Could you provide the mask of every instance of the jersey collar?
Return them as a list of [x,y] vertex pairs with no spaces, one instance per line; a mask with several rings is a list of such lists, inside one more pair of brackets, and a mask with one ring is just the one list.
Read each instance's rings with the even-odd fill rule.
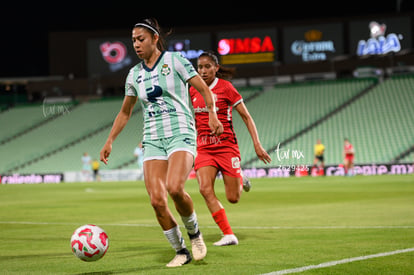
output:
[[144,61],[142,61],[143,67],[147,72],[150,72],[154,70],[157,66],[159,62],[162,58],[165,52],[166,51],[162,51],[156,62],[154,64],[152,68],[147,67]]
[[211,83],[209,87],[211,91],[217,84],[219,79],[219,78],[216,77],[212,83]]

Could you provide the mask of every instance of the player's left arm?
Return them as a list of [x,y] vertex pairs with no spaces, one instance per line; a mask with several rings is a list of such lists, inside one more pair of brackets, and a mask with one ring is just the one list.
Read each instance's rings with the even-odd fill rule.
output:
[[249,132],[252,139],[256,154],[257,154],[258,158],[266,164],[271,162],[271,159],[269,155],[266,150],[262,147],[259,137],[257,129],[255,123],[243,101],[242,101],[234,107],[237,111],[243,120]]

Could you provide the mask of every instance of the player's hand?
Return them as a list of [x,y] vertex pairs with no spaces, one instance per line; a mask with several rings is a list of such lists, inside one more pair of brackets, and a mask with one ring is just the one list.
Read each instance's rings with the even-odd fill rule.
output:
[[100,160],[106,164],[108,163],[108,158],[112,150],[112,144],[107,142],[102,149],[100,153]]
[[271,158],[267,152],[262,146],[261,144],[257,144],[256,146],[255,144],[255,151],[259,159],[265,163],[265,164],[269,164],[271,162]]
[[211,134],[219,136],[220,135],[224,132],[224,128],[222,124],[217,117],[217,114],[212,112],[210,112],[209,117],[209,126],[211,130]]

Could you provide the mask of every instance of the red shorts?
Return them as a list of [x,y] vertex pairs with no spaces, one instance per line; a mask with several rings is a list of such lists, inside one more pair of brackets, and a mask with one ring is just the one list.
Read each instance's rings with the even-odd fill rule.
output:
[[222,144],[216,145],[207,146],[203,146],[197,149],[197,154],[195,159],[194,170],[198,170],[199,168],[207,166],[211,166],[215,167],[224,174],[233,177],[241,178],[241,169],[240,162],[241,158],[239,149],[237,144],[235,144],[228,142],[223,142]]
[[345,160],[347,160],[351,163],[353,163],[354,159],[354,155],[352,154],[346,154],[345,156]]

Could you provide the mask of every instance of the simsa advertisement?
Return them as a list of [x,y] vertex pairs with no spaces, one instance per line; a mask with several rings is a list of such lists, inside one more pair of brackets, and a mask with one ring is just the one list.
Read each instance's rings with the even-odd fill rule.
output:
[[230,64],[242,64],[263,63],[274,62],[276,59],[276,29],[268,28],[270,29],[257,29],[238,31],[219,32],[217,35],[217,51],[221,57],[221,62],[223,65]]

